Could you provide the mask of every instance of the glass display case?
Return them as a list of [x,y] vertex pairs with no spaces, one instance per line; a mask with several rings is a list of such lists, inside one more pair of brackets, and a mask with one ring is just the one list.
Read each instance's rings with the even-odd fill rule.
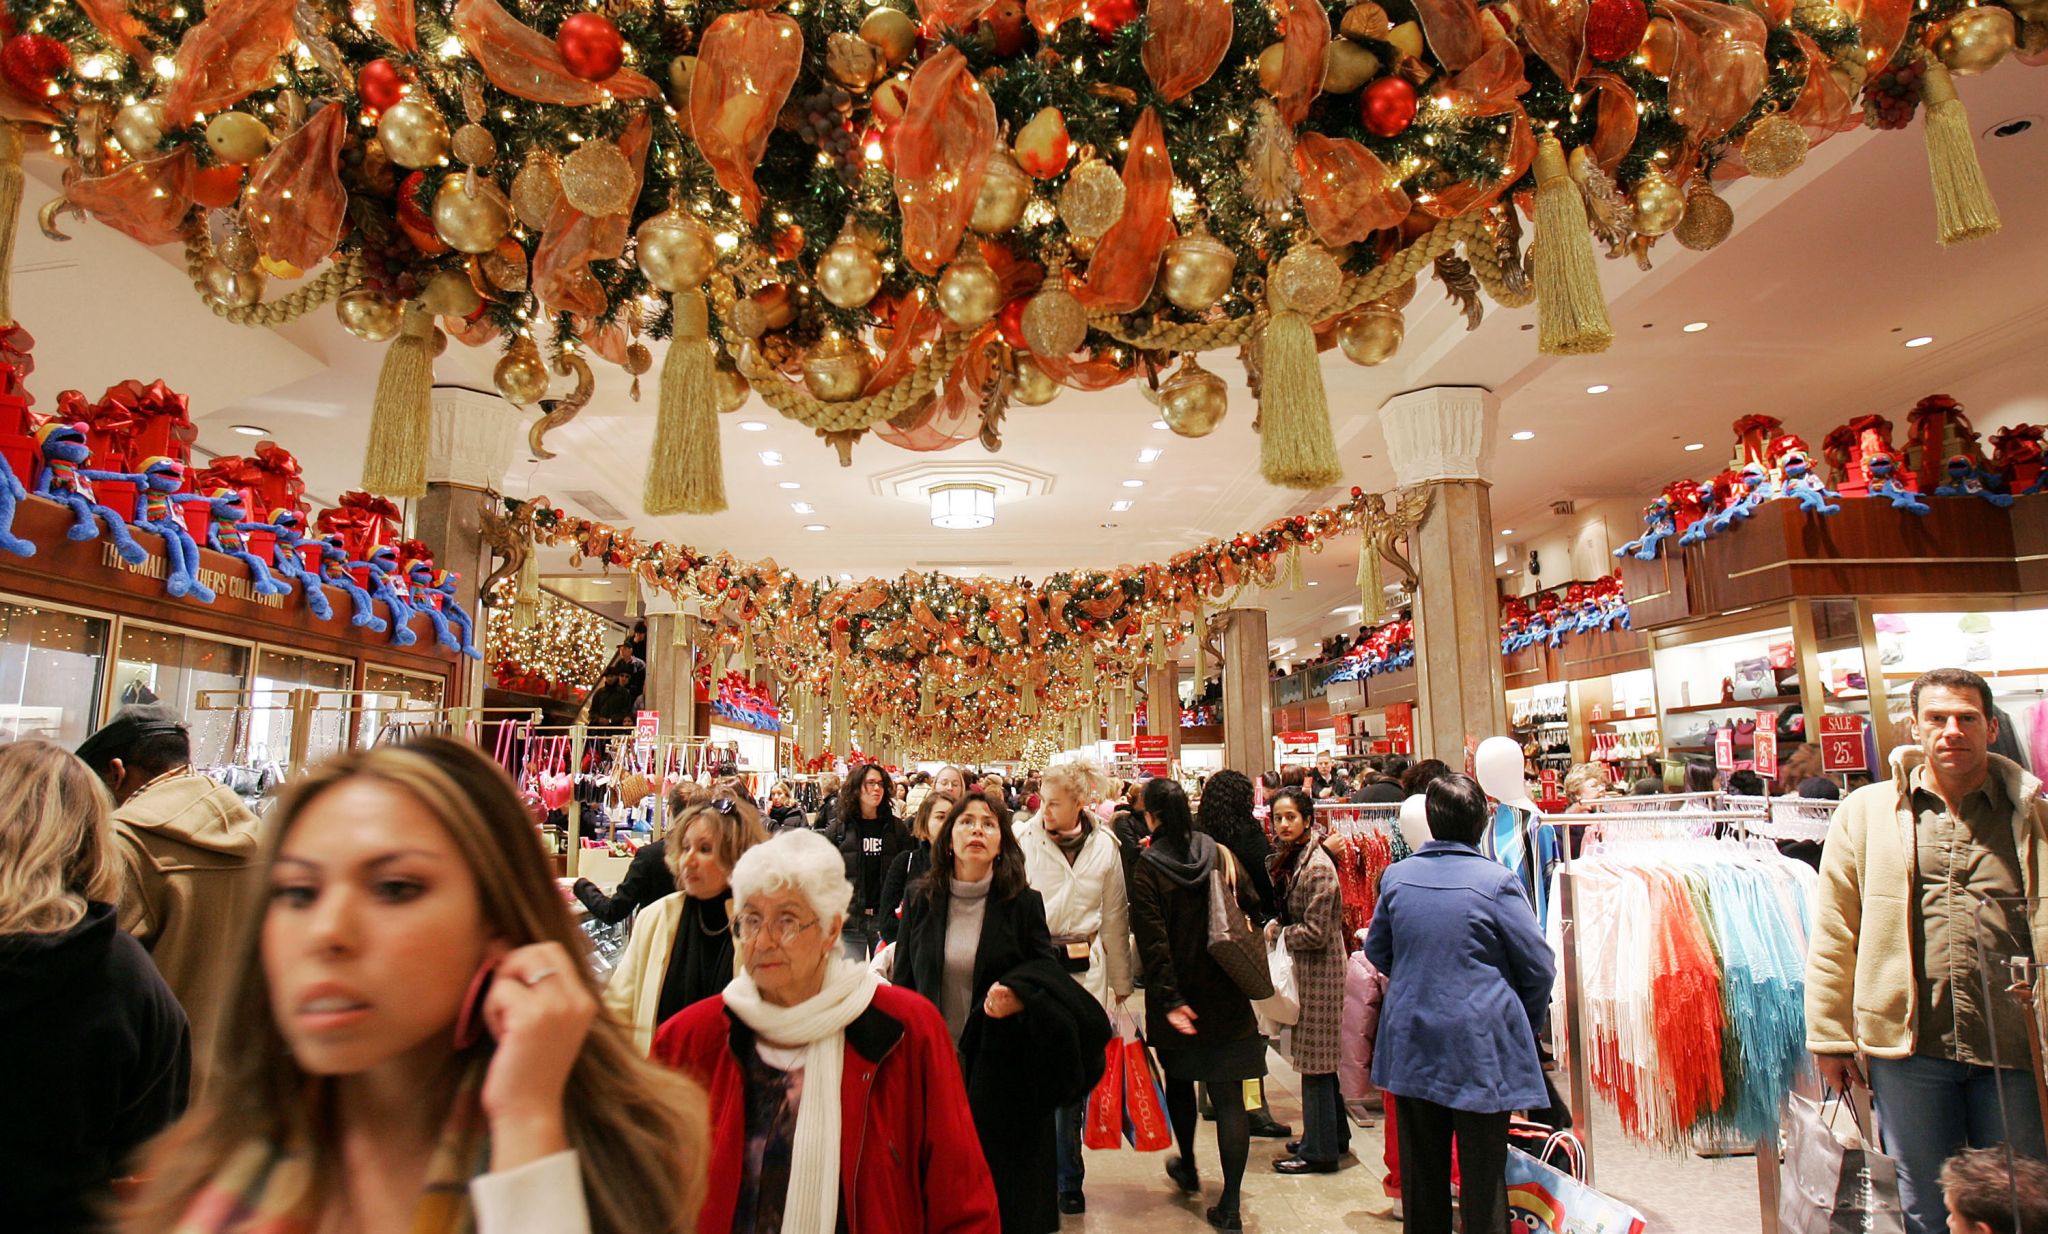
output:
[[202,709],[197,705],[201,691],[237,693],[247,689],[253,644],[218,639],[126,619],[121,622],[110,702],[114,708],[131,703],[160,703],[179,713],[189,726],[194,764],[202,767],[241,762],[245,736],[250,726],[248,713],[228,708]]
[[20,601],[0,601],[0,740],[40,737],[71,749],[91,733],[98,723],[111,623],[106,619]]
[[[259,649],[256,673],[250,689],[250,720],[247,759],[253,763],[280,763],[288,773],[296,770],[299,759],[309,764],[347,748],[351,730],[354,665],[348,661],[267,647]],[[309,714],[303,750],[292,750],[295,702],[306,707]],[[314,692],[296,701],[297,691]]]
[[356,748],[366,748],[385,740],[413,735],[417,730],[404,723],[402,713],[414,711],[440,711],[444,701],[444,682],[442,678],[426,676],[376,664],[367,664],[364,669],[361,687],[359,720],[356,732]]
[[1746,767],[1753,759],[1755,729],[1768,712],[1783,744],[1799,739],[1791,733],[1791,717],[1802,714],[1798,644],[1790,624],[1753,631],[1667,644],[1660,637],[1653,656],[1659,700],[1663,707],[1661,732],[1665,752],[1675,760],[1713,762],[1719,733],[1732,728],[1735,766]]
[[2038,743],[2048,748],[2048,608],[2010,611],[1877,611],[1872,613],[1871,632],[1884,686],[1883,749],[1912,741],[1910,695],[1912,680],[1932,668],[1956,667],[1977,673],[1990,684],[2002,734],[1994,749],[2039,772],[2032,755]]

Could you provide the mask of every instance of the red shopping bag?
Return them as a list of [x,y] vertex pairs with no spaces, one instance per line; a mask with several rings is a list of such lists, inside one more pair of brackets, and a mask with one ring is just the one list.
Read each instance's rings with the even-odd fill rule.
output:
[[1100,1150],[1114,1149],[1119,1146],[1124,1113],[1123,1080],[1124,1042],[1118,1037],[1105,1046],[1105,1066],[1103,1076],[1089,1096],[1083,1139],[1085,1148]]
[[1172,1145],[1172,1136],[1166,1113],[1163,1086],[1143,1037],[1139,1036],[1115,1043],[1125,1049],[1123,1132],[1133,1147],[1140,1152],[1162,1151]]

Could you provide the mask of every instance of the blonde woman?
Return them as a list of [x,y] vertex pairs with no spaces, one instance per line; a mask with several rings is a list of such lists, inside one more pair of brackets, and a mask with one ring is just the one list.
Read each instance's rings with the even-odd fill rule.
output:
[[153,1148],[123,1227],[129,1234],[217,1234],[250,1230],[510,1234],[674,1234],[692,1228],[703,1193],[707,1153],[704,1099],[697,1087],[639,1058],[623,1029],[600,1014],[583,938],[568,915],[514,785],[483,753],[454,740],[431,738],[333,758],[289,787],[268,816],[267,904],[232,953],[224,1055],[202,1103]]
[[[1038,816],[1015,827],[1029,885],[1041,895],[1051,940],[1065,968],[1106,1010],[1128,998],[1133,988],[1131,940],[1127,911],[1124,867],[1117,836],[1086,808],[1102,796],[1107,785],[1095,765],[1079,760],[1052,765],[1041,778],[1042,810]],[[1085,1212],[1082,1136],[1086,1100],[1056,1110],[1057,1188],[1060,1211],[1071,1214]]]
[[606,1009],[632,1031],[635,1049],[644,1055],[652,1046],[656,1028],[685,1007],[720,992],[736,973],[730,894],[730,875],[741,854],[769,837],[752,803],[726,793],[701,803],[676,818],[664,840],[668,869],[676,891],[652,903],[636,919],[629,942],[603,991]]
[[0,748],[0,908],[0,1087],[13,1115],[0,1120],[0,1213],[7,1228],[66,1234],[98,1229],[110,1182],[123,1174],[129,1153],[175,1119],[184,1107],[191,1068],[187,1018],[140,943],[115,925],[120,884],[109,818],[112,801],[87,764],[53,744],[24,740]]
[[[588,878],[578,878],[572,886],[573,892],[593,918],[606,924],[617,924],[641,909],[674,892],[678,882],[668,859],[668,845],[665,837],[644,846],[635,853],[626,873],[609,896]],[[680,819],[710,797],[710,789],[685,778],[672,788],[666,802],[669,820]]]

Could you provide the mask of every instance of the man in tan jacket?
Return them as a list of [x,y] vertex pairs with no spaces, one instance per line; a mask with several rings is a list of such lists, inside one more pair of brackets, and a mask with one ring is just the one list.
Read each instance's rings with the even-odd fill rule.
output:
[[118,806],[112,818],[125,879],[118,922],[146,946],[191,1023],[194,1094],[201,1093],[213,1059],[215,1031],[229,993],[225,988],[232,949],[253,916],[262,893],[258,867],[260,820],[230,788],[192,770],[189,733],[175,712],[160,706],[129,706],[81,744],[76,753],[106,783]]
[[1923,673],[1911,690],[1917,744],[1893,751],[1891,780],[1858,788],[1836,810],[1824,849],[1805,984],[1808,1045],[1824,1082],[1838,1090],[1867,1081],[1876,1099],[1888,1150],[1897,1157],[1902,1201],[1911,1234],[1942,1234],[1947,1220],[1938,1179],[1942,1162],[1960,1148],[2009,1143],[2022,1155],[2048,1154],[2032,1076],[2024,1008],[2010,992],[2009,958],[2048,957],[2048,901],[2041,883],[2048,854],[2048,809],[2039,779],[1988,749],[1998,730],[1990,688],[1980,676],[1957,668]]

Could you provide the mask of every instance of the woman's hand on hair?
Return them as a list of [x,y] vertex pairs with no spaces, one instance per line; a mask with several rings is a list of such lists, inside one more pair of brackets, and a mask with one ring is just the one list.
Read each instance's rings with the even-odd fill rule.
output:
[[557,943],[546,942],[511,950],[500,962],[483,1010],[488,1029],[497,1043],[481,1091],[482,1109],[490,1124],[493,1172],[501,1172],[568,1149],[563,1100],[568,1079],[599,1008],[579,961]]
[[1005,985],[998,983],[992,985],[984,999],[983,1010],[988,1017],[994,1019],[1003,1019],[1017,1014],[1024,1009],[1024,1005],[1015,992]]

